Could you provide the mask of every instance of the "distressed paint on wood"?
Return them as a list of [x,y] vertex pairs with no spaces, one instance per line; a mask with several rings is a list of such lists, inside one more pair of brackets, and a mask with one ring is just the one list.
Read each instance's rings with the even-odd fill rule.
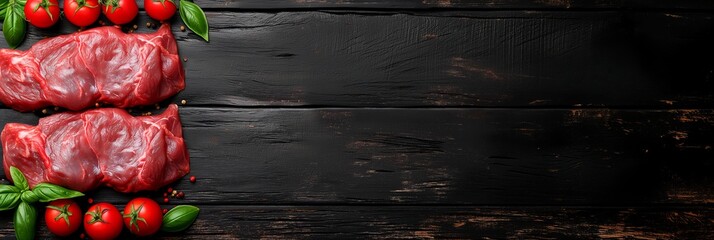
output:
[[[198,204],[204,211],[196,224],[186,233],[159,236],[166,239],[298,238],[502,238],[533,239],[572,238],[713,239],[710,204],[714,203],[712,154],[714,44],[712,3],[699,1],[579,0],[558,1],[538,0],[364,1],[360,0],[320,1],[230,1],[196,0],[207,12],[211,25],[211,43],[204,43],[192,33],[177,31],[181,21],[172,20],[182,56],[187,57],[187,89],[170,101],[188,100],[189,107],[180,108],[197,184],[182,179],[173,186],[188,193],[185,200],[172,200],[171,204]],[[41,38],[77,30],[66,22],[47,30],[31,28],[24,49]],[[37,116],[0,108],[0,125],[9,122],[36,123]],[[102,189],[88,194],[98,200],[122,205],[133,196]],[[11,211],[0,213],[0,238],[12,238]],[[145,33],[146,16],[142,12],[134,23]],[[40,237],[51,237],[40,223]],[[140,193],[158,199],[160,193]]]
[[[331,13],[317,12],[242,13],[222,12],[208,12],[211,23],[211,43],[205,43],[191,33],[178,31],[178,22],[173,25],[182,56],[186,57],[187,87],[176,99],[185,99],[192,104],[208,106],[305,107],[323,106],[356,107],[546,107],[711,108],[714,101],[714,52],[714,14],[706,13],[681,14],[674,18],[663,13],[572,12],[504,12],[477,11],[444,13],[342,12]],[[23,49],[42,37],[75,30],[64,21],[64,25],[50,30],[31,29]],[[138,21],[141,31],[150,31],[144,25],[146,18],[143,13]]]
[[[190,203],[233,204],[427,204],[530,205],[534,204],[597,205],[646,205],[662,203],[714,203],[713,184],[710,176],[714,166],[709,160],[714,156],[712,133],[714,117],[712,110],[630,110],[584,109],[575,110],[523,109],[253,109],[182,107],[180,111],[187,145],[191,156],[192,173],[201,180],[194,185],[184,179],[174,186],[192,196]],[[28,115],[2,109],[2,122],[17,121]],[[97,192],[96,196],[115,196],[115,202],[120,203],[131,196],[120,196],[107,189]]]
[[[370,239],[556,239],[589,238],[614,239],[712,239],[714,235],[710,230],[714,225],[711,220],[714,214],[711,208],[642,208],[534,207],[455,207],[421,206],[400,207],[390,206],[376,208],[361,206],[250,206],[200,205],[201,211],[198,219],[192,227],[184,233],[171,234],[161,233],[158,237],[164,239],[263,239],[365,238]],[[14,232],[9,222],[10,214],[3,212],[0,216],[0,235],[10,238]],[[39,225],[38,238],[52,238],[43,224]],[[123,239],[132,237],[125,230]]]
[[[683,10],[695,10],[714,9],[714,2],[698,0],[662,0],[658,1],[646,0],[500,0],[496,1],[492,0],[382,0],[378,1],[374,0],[196,0],[195,2],[204,8],[208,8],[212,10],[265,11],[299,10],[343,9],[386,10],[396,9],[421,10],[461,10],[465,9],[480,10],[525,9],[548,10],[581,10],[585,9],[594,10],[649,10],[653,9],[664,10],[672,9]],[[137,1],[141,8],[144,1]]]

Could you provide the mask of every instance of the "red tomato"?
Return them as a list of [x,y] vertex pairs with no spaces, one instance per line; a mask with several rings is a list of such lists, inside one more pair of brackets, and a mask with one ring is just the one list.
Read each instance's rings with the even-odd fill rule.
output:
[[125,226],[134,234],[138,236],[148,236],[157,232],[161,227],[163,215],[161,208],[156,202],[148,198],[138,197],[128,202],[123,212]]
[[91,206],[88,211],[84,216],[84,229],[91,238],[96,240],[113,239],[119,236],[123,227],[122,216],[115,206],[108,203],[98,203]]
[[166,20],[172,17],[176,13],[177,8],[173,0],[144,0],[144,6],[145,10],[150,17],[157,20],[161,21]]
[[130,22],[137,16],[138,12],[138,6],[134,0],[108,0],[103,3],[103,12],[106,17],[113,23],[118,25],[125,24]]
[[73,24],[80,27],[84,27],[88,26],[92,24],[99,18],[100,12],[100,8],[98,0],[64,0],[64,14],[67,19]]
[[46,208],[45,215],[45,221],[48,228],[51,232],[59,236],[68,236],[75,232],[80,227],[82,216],[81,210],[77,203],[71,200],[65,199],[50,202]]
[[59,18],[60,10],[58,6],[58,0],[28,0],[24,8],[25,18],[34,26],[40,28],[47,28],[53,25],[58,22]]

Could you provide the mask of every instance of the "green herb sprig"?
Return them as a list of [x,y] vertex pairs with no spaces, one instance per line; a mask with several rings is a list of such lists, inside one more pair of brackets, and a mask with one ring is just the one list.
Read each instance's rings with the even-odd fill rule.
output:
[[161,230],[165,232],[179,232],[184,230],[191,226],[196,219],[199,213],[200,209],[197,207],[189,205],[178,205],[166,213],[162,219],[162,223]]
[[0,0],[0,18],[3,19],[3,25],[2,30],[6,41],[11,48],[16,48],[24,41],[27,28],[27,22],[25,21],[24,8],[26,0]]
[[32,203],[39,202],[48,202],[60,199],[65,199],[84,196],[81,192],[76,191],[52,184],[46,183],[37,184],[32,190],[29,185],[23,173],[13,165],[10,169],[10,176],[15,186],[9,185],[0,185],[0,211],[17,208],[14,217],[14,226],[16,234],[16,238],[20,240],[30,239],[34,239],[37,215],[37,211]]
[[194,3],[190,0],[180,0],[179,5],[179,13],[181,18],[188,28],[195,33],[201,37],[207,42],[209,41],[209,37],[208,32],[209,28],[206,16],[204,12],[198,5]]

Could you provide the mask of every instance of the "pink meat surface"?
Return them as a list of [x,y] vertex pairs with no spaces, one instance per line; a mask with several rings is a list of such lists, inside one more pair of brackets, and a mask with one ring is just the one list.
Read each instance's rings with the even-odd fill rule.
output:
[[49,106],[57,106],[77,111],[102,103],[121,108],[154,104],[175,94],[185,88],[184,73],[178,53],[176,42],[168,24],[164,24],[157,32],[148,34],[125,34],[115,27],[99,27],[76,33],[59,36],[39,41],[27,51],[0,49],[0,101],[5,105],[20,111],[30,111]]
[[183,139],[177,105],[172,104],[161,115],[134,117],[122,109],[106,108],[91,110],[81,113],[60,113],[40,119],[38,126],[13,123],[7,123],[0,136],[3,149],[3,165],[6,175],[10,177],[9,170],[10,166],[15,166],[23,172],[32,187],[41,182],[48,182],[79,191],[87,191],[105,185],[124,193],[158,189],[180,178],[189,172],[189,157]]

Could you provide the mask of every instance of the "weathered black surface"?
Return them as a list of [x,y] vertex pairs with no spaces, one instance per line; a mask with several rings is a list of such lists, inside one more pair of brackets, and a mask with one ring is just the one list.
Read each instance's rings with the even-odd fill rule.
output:
[[[160,235],[166,239],[305,239],[365,238],[387,239],[572,239],[710,239],[714,236],[710,230],[714,225],[711,220],[714,215],[712,208],[569,208],[547,207],[410,207],[388,206],[373,207],[361,206],[204,206],[198,221],[185,233]],[[4,224],[0,229],[0,234],[13,234],[13,230]],[[51,237],[42,225],[38,237],[46,238]],[[4,219],[9,214],[0,214]],[[131,237],[125,233],[124,238]]]
[[[180,110],[197,184],[182,179],[172,187],[186,192],[187,198],[170,204],[196,204],[204,210],[196,225],[184,234],[161,235],[167,239],[298,238],[578,238],[711,239],[714,196],[714,79],[714,13],[708,12],[714,4],[706,1],[525,1],[281,1],[195,1],[208,9],[211,43],[204,42],[191,33],[178,31],[179,19],[172,21],[182,56],[186,57],[187,89],[168,102],[188,101]],[[77,30],[66,22],[47,31],[31,28],[23,50],[41,38]],[[21,114],[5,108],[0,109],[0,125],[9,122],[35,123],[41,112]],[[122,204],[135,195],[120,195],[106,188],[87,194],[96,200]],[[0,236],[11,238],[10,212],[0,214]],[[145,14],[135,21],[141,32],[147,32]],[[160,193],[139,193],[159,200]],[[48,237],[43,225],[40,235]]]
[[[572,12],[475,11],[471,12],[431,12],[404,14],[389,12],[339,12],[335,13],[311,12],[249,13],[209,12],[211,43],[202,42],[193,33],[179,32],[177,22],[174,28],[179,42],[181,54],[187,58],[187,89],[177,97],[189,101],[193,105],[222,106],[319,106],[400,107],[409,106],[584,107],[588,106],[663,108],[710,108],[714,99],[714,31],[714,13],[670,13]],[[27,40],[30,44],[41,38],[75,30],[64,20],[64,25],[53,30],[32,30]],[[146,16],[136,21],[142,31],[151,31],[145,26]]]
[[[369,0],[195,0],[200,5],[208,8],[240,10],[244,9],[273,11],[277,9],[295,9],[299,10],[310,9],[398,9],[421,10],[462,9],[487,10],[508,9],[553,9],[558,10],[601,9],[645,10],[656,9],[660,10],[677,9],[686,9],[701,10],[714,8],[714,2],[703,0],[575,0],[447,0],[391,0],[387,1]],[[140,6],[144,1],[137,1]]]
[[[405,205],[418,204],[535,205],[623,205],[634,206],[664,203],[714,203],[713,183],[709,177],[714,169],[712,162],[714,139],[710,138],[714,113],[710,110],[612,110],[428,109],[251,109],[182,107],[180,111],[192,162],[192,174],[201,180],[194,185],[183,180],[174,186],[189,195],[185,202],[196,204],[384,204]],[[24,120],[34,122],[33,116],[2,109],[2,122]],[[96,197],[119,203],[125,199],[108,190],[99,192]]]

